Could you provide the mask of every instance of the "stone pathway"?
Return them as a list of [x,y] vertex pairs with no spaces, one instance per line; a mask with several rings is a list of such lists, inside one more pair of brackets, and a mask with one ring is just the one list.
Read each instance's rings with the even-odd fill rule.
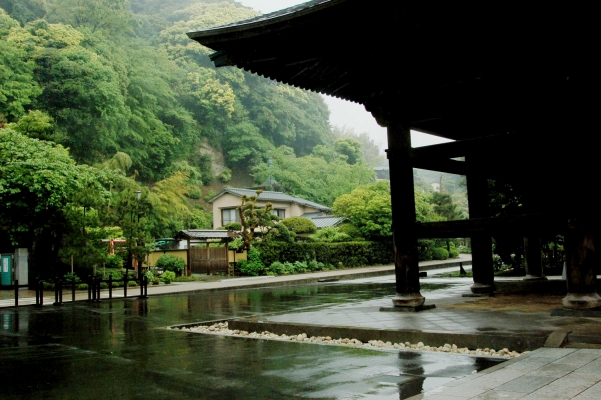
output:
[[566,399],[583,400],[596,400],[601,399],[601,350],[592,349],[546,348],[541,348],[519,358],[506,362],[459,380],[453,381],[425,393],[412,397],[407,400],[465,400],[469,399],[482,400],[502,399],[511,400],[517,399],[530,400],[562,400]]

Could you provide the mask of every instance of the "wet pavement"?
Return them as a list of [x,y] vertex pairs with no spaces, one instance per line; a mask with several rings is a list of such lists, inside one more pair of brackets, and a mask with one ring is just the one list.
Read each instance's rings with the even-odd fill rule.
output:
[[390,295],[390,285],[350,282],[343,284],[312,284],[300,286],[235,289],[166,295],[146,299],[128,298],[97,303],[77,302],[62,306],[6,308],[0,310],[0,398],[93,399],[104,397],[115,399],[189,399],[218,398],[287,399],[304,398],[327,399],[392,399],[407,398],[497,364],[504,360],[464,355],[387,351],[203,335],[163,329],[171,325],[242,317],[278,315],[366,301]]

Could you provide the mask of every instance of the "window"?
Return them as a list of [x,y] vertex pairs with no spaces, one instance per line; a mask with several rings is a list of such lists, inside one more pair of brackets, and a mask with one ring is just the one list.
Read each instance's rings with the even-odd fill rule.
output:
[[280,219],[284,219],[285,217],[285,209],[273,209],[271,212],[272,214],[277,216]]
[[237,208],[230,208],[228,209],[223,209],[221,210],[222,216],[222,226],[224,226],[229,223],[232,222],[240,222],[239,219],[238,213],[236,209]]

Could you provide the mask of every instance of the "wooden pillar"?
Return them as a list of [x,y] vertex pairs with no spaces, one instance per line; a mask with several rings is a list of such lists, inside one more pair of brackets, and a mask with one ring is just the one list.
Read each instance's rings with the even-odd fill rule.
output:
[[543,273],[542,255],[541,248],[541,241],[539,236],[524,236],[524,252],[526,263],[526,274],[523,280],[547,280]]
[[[471,237],[472,253],[472,270],[474,283],[471,287],[472,292],[478,294],[492,293],[494,290],[494,272],[492,260],[492,239],[490,235],[486,234],[477,234]],[[466,177],[470,218],[480,218],[489,216],[487,212],[488,204],[488,185],[486,177],[478,172],[480,167],[471,163],[471,157],[466,157],[466,162],[470,162],[470,174]]]
[[396,294],[392,300],[395,307],[419,307],[423,305],[425,300],[420,291],[417,239],[415,224],[416,220],[414,190],[413,171],[411,163],[411,139],[409,126],[397,122],[389,123],[387,129],[389,150],[388,148],[392,209],[393,240],[394,242],[395,258]]
[[595,240],[593,232],[589,225],[578,219],[572,219],[568,221],[568,227],[565,238],[566,265],[567,267],[566,276],[568,293],[563,300],[563,305],[568,308],[577,309],[589,309],[601,307],[601,298],[598,293],[596,276],[595,272],[597,261],[595,251]]

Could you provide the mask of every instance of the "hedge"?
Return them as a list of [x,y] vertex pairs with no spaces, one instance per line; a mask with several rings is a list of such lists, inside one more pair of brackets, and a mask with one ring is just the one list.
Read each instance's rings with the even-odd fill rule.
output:
[[263,242],[258,245],[261,255],[262,260],[265,265],[270,265],[275,262],[285,262],[306,261],[304,262],[314,261],[332,265],[336,267],[345,267],[349,268],[382,264],[389,264],[394,263],[394,256],[392,240],[385,242],[367,242],[321,243],[305,243],[301,242],[295,243]]

